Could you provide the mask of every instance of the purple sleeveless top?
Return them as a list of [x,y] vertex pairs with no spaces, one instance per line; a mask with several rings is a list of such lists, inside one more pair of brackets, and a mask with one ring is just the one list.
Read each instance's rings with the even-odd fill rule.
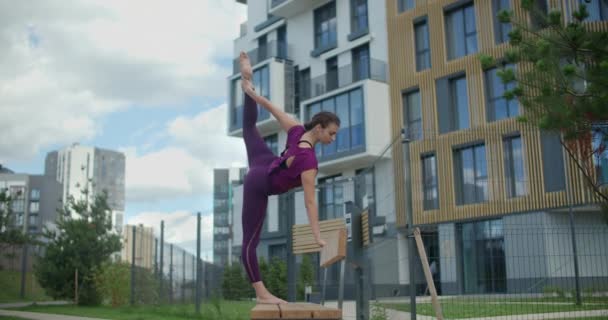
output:
[[[299,148],[298,142],[306,131],[304,127],[300,125],[296,125],[289,129],[287,139],[286,148],[281,155],[270,164],[269,169],[269,183],[270,187],[269,194],[274,195],[284,193],[291,189],[301,186],[301,173],[308,170],[318,168],[318,164],[314,148]],[[295,156],[289,167],[282,163],[292,156]]]

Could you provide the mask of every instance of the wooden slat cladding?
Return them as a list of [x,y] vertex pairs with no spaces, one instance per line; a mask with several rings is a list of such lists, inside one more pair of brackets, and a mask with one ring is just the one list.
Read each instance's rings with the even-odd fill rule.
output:
[[[417,87],[420,92],[422,114],[423,140],[410,142],[410,156],[414,225],[477,218],[566,206],[567,202],[565,191],[545,192],[540,137],[540,132],[535,128],[512,119],[490,122],[486,120],[486,96],[483,70],[477,56],[480,52],[500,59],[503,55],[509,44],[495,45],[492,0],[417,0],[415,8],[401,13],[397,12],[396,0],[386,0],[389,53],[391,112],[392,135],[398,134],[403,126],[402,92]],[[488,178],[488,202],[465,205],[456,205],[456,196],[453,153],[455,147],[474,142],[485,143]],[[466,74],[469,105],[469,129],[439,135],[436,80],[462,72]],[[448,61],[447,56],[444,8],[465,3],[474,3],[476,17],[478,53]],[[521,136],[527,195],[508,199],[505,181],[503,139],[517,132]],[[439,201],[439,210],[423,210],[422,170],[421,155],[434,151],[437,161],[437,169]],[[420,72],[416,72],[415,55],[414,21],[426,16],[429,29],[432,68]],[[393,148],[395,183],[395,197],[397,212],[397,224],[404,227],[406,223],[403,146],[399,144]],[[582,204],[594,201],[592,194],[585,189],[582,175],[568,159],[565,164],[570,174],[573,188],[574,204]],[[595,31],[608,30],[608,22],[588,22],[588,28]],[[511,0],[511,5],[518,18],[528,19],[517,0]],[[550,0],[548,5],[552,9],[561,8],[561,4],[569,1],[576,8],[578,0]]]

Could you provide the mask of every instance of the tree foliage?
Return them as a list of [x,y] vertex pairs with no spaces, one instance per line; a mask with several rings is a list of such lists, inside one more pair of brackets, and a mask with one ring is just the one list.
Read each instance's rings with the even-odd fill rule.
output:
[[568,155],[583,175],[588,185],[605,207],[608,202],[608,194],[604,187],[608,180],[608,153],[606,149],[608,145],[608,32],[591,28],[587,21],[589,15],[586,5],[582,4],[572,12],[571,17],[564,18],[561,11],[553,10],[546,14],[540,11],[532,0],[521,0],[521,6],[530,17],[518,16],[512,11],[502,11],[497,16],[502,23],[512,23],[513,29],[509,34],[510,46],[498,63],[491,55],[481,55],[480,59],[484,68],[506,63],[518,64],[516,69],[502,67],[498,74],[504,84],[514,83],[514,87],[503,94],[507,100],[517,99],[524,108],[525,113],[519,117],[520,121],[530,123],[543,130],[559,132]]
[[59,218],[56,222],[56,227],[52,229],[45,228],[44,234],[47,244],[44,254],[40,257],[35,267],[36,277],[49,296],[58,299],[75,299],[75,272],[78,271],[78,303],[84,305],[96,305],[101,303],[102,299],[101,293],[95,282],[95,274],[100,270],[102,265],[110,261],[112,254],[117,252],[121,249],[120,236],[111,232],[111,211],[107,201],[107,193],[96,195],[91,204],[85,200],[77,201],[72,198],[68,199],[68,203],[59,211]]

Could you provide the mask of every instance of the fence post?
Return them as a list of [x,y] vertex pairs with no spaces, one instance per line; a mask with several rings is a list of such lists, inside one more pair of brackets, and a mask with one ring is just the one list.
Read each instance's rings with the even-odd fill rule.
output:
[[130,302],[132,306],[135,304],[135,263],[136,253],[135,255],[136,247],[136,225],[132,226],[132,251],[131,260],[132,258],[131,265],[131,293]]
[[406,222],[406,227],[405,232],[408,243],[408,259],[410,300],[410,320],[416,320],[416,292],[415,255],[414,256],[415,248],[415,244],[413,222],[413,213],[411,192],[412,188],[411,186],[410,157],[409,133],[404,129],[402,129],[403,138],[402,142],[403,146],[403,154],[405,166],[404,171],[405,196]]
[[163,277],[163,272],[164,252],[164,220],[161,220],[161,230],[160,251],[160,260],[159,277],[160,281],[159,290],[159,299],[162,303],[163,299],[163,282],[164,284]]
[[199,211],[197,214],[197,242],[196,248],[197,246],[196,253],[196,285],[195,304],[196,314],[200,314],[200,296],[201,292],[200,288],[201,272],[200,263],[201,231],[201,214]]

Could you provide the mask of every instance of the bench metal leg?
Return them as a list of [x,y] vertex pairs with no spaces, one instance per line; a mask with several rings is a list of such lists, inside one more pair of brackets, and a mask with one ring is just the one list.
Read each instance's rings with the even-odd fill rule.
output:
[[344,292],[344,286],[345,268],[345,264],[346,260],[344,258],[340,263],[340,273],[338,295],[339,295],[338,300],[338,309],[342,309],[343,304]]
[[324,272],[322,290],[321,305],[324,305],[325,301],[326,294],[326,290],[327,276],[328,268],[324,268]]

